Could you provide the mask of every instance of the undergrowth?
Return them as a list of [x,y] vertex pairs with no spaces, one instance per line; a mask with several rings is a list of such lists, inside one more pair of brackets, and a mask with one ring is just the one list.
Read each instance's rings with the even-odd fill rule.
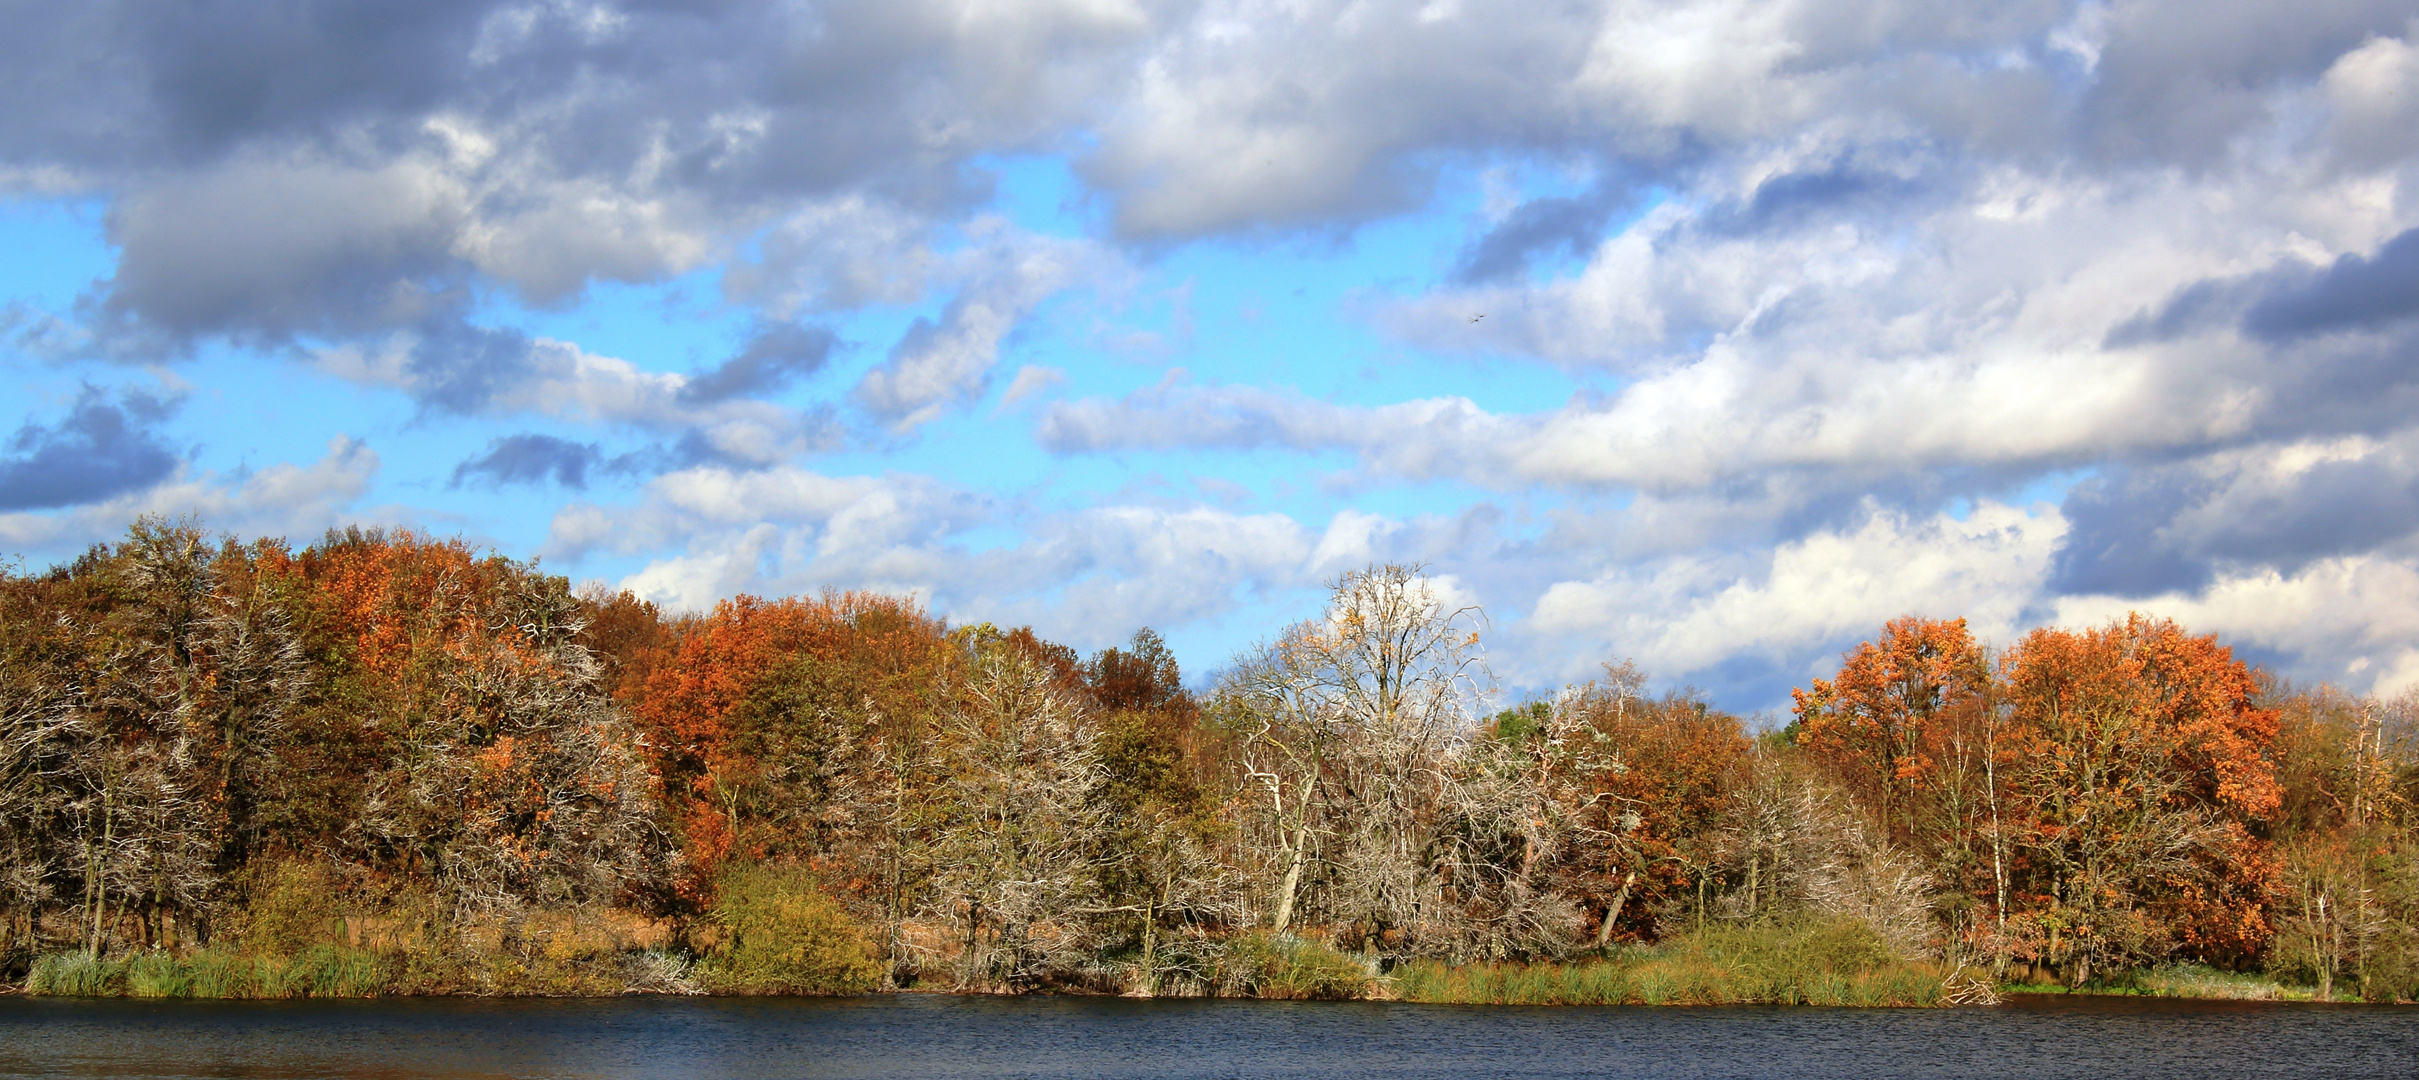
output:
[[1942,1004],[1945,973],[1934,964],[1899,960],[1870,928],[1860,921],[1800,918],[1721,926],[1656,946],[1624,950],[1609,958],[1577,963],[1450,965],[1421,961],[1403,967],[1393,979],[1394,994],[1402,1000],[1441,1003],[1545,1005],[1658,1005],[1787,1004],[1865,1006],[1929,1006]]

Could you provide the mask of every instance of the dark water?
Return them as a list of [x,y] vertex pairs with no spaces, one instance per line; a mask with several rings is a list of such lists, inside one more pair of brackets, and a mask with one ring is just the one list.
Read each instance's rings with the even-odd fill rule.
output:
[[904,996],[853,1000],[632,998],[588,1001],[404,1000],[276,1003],[0,1000],[0,1077],[488,1078],[1089,1077],[1193,1078],[1732,1077],[2079,1077],[2419,1077],[2419,1009],[2057,998],[1993,1009],[1881,1010],[1750,1008],[1486,1008],[1365,1003],[1169,1002]]

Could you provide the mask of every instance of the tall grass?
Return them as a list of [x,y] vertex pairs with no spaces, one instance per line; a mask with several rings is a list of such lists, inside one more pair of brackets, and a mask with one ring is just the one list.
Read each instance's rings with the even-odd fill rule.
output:
[[210,949],[181,957],[153,953],[117,960],[92,958],[80,953],[48,954],[36,960],[25,987],[28,994],[52,996],[125,996],[143,998],[215,998],[232,999],[377,996],[385,989],[387,978],[383,959],[372,952],[322,944],[291,957],[254,957]]
[[42,955],[31,966],[26,986],[28,994],[60,996],[112,996],[123,991],[127,965],[125,961],[96,958],[79,952]]
[[1496,964],[1451,966],[1426,961],[1405,966],[1393,979],[1395,994],[1403,1000],[1446,1003],[1550,1005],[1779,1004],[1874,1006],[1928,1006],[1942,1004],[1944,973],[1932,964],[1902,962],[1862,921],[1801,918],[1715,928],[1653,948],[1628,951],[1613,958],[1573,964]]
[[2293,996],[2274,980],[2262,975],[2223,972],[2203,965],[2185,964],[2160,966],[2139,974],[2133,981],[2141,991],[2154,996],[2214,999],[2252,1000],[2273,1000]]

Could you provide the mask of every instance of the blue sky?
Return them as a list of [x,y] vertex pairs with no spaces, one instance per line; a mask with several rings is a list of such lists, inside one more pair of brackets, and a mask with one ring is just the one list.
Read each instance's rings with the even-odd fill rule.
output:
[[159,512],[304,543],[331,525],[387,524],[458,536],[678,608],[828,587],[913,591],[946,618],[1024,624],[1088,650],[1155,626],[1196,676],[1318,607],[1322,581],[1371,562],[1414,561],[1491,618],[1490,664],[1510,694],[1552,690],[1620,657],[1741,711],[1769,709],[1894,615],[1966,616],[1988,641],[2145,610],[2221,636],[2285,675],[2391,695],[2419,685],[2419,105],[2419,28],[2405,2],[1971,4],[1817,0],[1564,4],[1144,2],[648,5],[546,2],[232,5],[203,18],[137,4],[0,14],[0,251],[0,357],[18,386],[0,459],[0,551],[39,568]]

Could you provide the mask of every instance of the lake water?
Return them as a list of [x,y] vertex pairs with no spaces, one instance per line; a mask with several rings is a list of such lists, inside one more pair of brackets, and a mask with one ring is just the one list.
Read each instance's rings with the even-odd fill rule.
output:
[[2106,999],[2036,999],[1992,1009],[1866,1010],[1802,1008],[1490,1008],[1394,1004],[903,996],[844,1000],[643,998],[592,1000],[407,999],[273,1003],[0,998],[0,1077],[259,1078],[930,1078],[1188,1078],[1763,1077],[2121,1078],[2125,1077],[2419,1077],[2419,1009]]

